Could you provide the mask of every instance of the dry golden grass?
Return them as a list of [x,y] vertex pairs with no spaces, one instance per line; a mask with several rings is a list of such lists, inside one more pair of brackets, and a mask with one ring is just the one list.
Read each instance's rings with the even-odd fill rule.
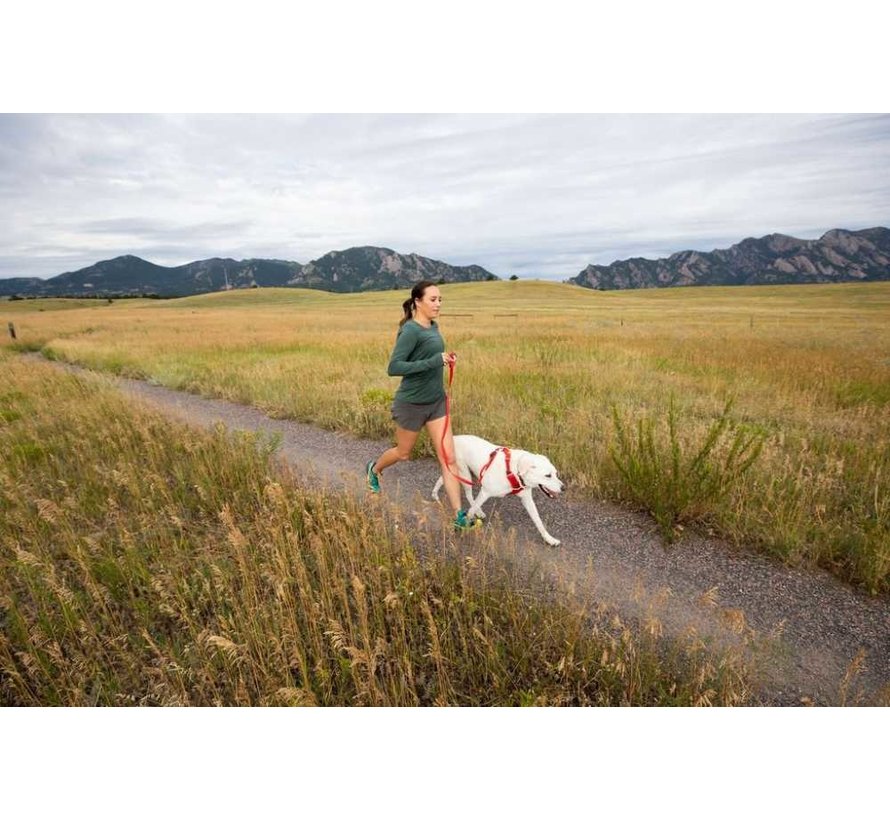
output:
[[[643,418],[654,428],[656,447],[669,454],[668,408],[672,399],[678,411],[678,438],[694,452],[732,396],[734,430],[765,439],[759,459],[726,495],[696,514],[696,523],[731,539],[754,544],[791,562],[814,562],[876,593],[890,586],[890,283],[808,286],[681,289],[600,293],[552,283],[497,282],[444,286],[443,334],[460,356],[454,393],[455,429],[549,455],[577,491],[630,503],[637,497],[610,457],[615,444],[614,408],[631,428]],[[269,412],[371,437],[392,435],[388,404],[397,382],[384,374],[404,296],[402,292],[338,295],[302,290],[263,289],[160,302],[144,300],[51,313],[35,313],[35,303],[14,303],[20,347],[105,370],[152,379],[168,386],[255,405]]]
[[202,432],[172,425],[167,418],[130,405],[100,379],[62,374],[47,364],[26,362],[0,350],[3,374],[0,446],[0,705],[349,705],[411,705],[738,704],[750,701],[745,666],[737,656],[713,654],[691,633],[682,643],[665,641],[655,620],[639,631],[565,593],[544,590],[482,536],[470,554],[446,527],[430,536],[413,533],[374,498],[365,503],[329,492],[304,490],[272,457],[272,443],[254,437]]

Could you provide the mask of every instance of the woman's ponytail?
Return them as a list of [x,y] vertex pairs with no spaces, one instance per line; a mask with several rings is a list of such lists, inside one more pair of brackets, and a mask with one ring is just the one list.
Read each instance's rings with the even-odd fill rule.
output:
[[402,305],[404,315],[399,324],[400,327],[413,317],[413,299],[409,297]]
[[410,298],[403,302],[402,307],[404,315],[399,324],[400,328],[409,320],[413,318],[415,300],[422,299],[427,288],[436,284],[425,280],[414,285],[412,289]]

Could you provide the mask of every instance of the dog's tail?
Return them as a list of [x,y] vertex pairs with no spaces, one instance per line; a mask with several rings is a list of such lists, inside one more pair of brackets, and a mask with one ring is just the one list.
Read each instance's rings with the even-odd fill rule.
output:
[[437,480],[432,491],[432,499],[438,501],[439,495],[440,490],[444,482],[442,477],[440,476]]

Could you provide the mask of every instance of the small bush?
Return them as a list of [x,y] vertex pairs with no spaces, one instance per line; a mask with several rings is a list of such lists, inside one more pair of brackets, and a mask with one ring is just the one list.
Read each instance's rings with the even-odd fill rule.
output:
[[367,408],[372,407],[381,407],[388,408],[393,399],[393,394],[389,391],[378,388],[371,388],[363,392],[360,398],[362,406]]
[[[735,481],[748,471],[760,454],[764,439],[763,434],[735,427],[729,417],[733,399],[728,400],[719,418],[712,425],[701,443],[681,443],[677,429],[677,414],[672,396],[668,412],[668,441],[666,445],[657,440],[652,421],[648,419],[639,419],[635,439],[631,437],[616,407],[612,408],[617,446],[610,447],[610,457],[623,478],[626,492],[653,515],[663,536],[669,543],[675,539],[680,525],[700,520],[727,495]],[[728,449],[719,447],[726,436],[730,437]]]

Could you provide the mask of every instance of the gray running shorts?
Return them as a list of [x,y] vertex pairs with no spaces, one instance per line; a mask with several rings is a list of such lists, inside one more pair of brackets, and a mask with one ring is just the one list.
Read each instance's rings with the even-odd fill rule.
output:
[[428,421],[444,417],[446,413],[446,400],[444,395],[441,399],[429,404],[421,404],[406,402],[397,399],[392,404],[392,419],[403,429],[418,433]]

